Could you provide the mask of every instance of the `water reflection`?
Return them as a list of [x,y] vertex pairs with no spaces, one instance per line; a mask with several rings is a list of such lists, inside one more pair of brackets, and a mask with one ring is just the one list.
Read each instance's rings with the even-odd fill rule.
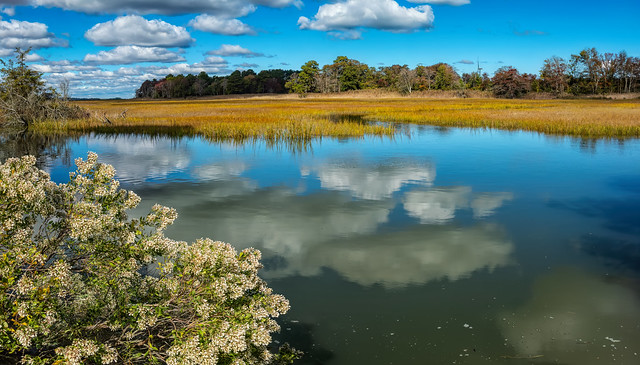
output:
[[[379,201],[353,200],[347,195],[336,192],[324,192],[308,195],[297,195],[295,191],[286,187],[271,188],[249,192],[241,196],[230,197],[221,203],[207,201],[206,184],[199,194],[164,197],[165,204],[176,207],[181,217],[172,229],[173,234],[180,237],[198,235],[202,235],[202,227],[210,227],[210,236],[239,245],[253,245],[263,250],[280,254],[290,262],[299,260],[306,255],[310,247],[341,237],[349,237],[375,232],[380,224],[387,222],[390,209],[394,206],[391,200]],[[302,273],[306,275],[316,275],[319,267],[302,267]]]
[[435,167],[429,163],[420,164],[410,161],[384,161],[373,166],[361,160],[353,160],[349,162],[335,163],[325,163],[309,167],[302,168],[302,176],[315,174],[321,183],[321,187],[329,190],[348,191],[356,198],[376,200],[390,197],[393,193],[398,191],[405,185],[413,184],[420,185],[432,185],[436,175]]
[[535,356],[540,355],[557,363],[583,365],[610,363],[638,363],[640,348],[640,301],[637,294],[628,289],[577,269],[559,269],[538,279],[534,286],[531,300],[522,307],[512,312],[508,311],[499,316],[499,324],[508,344],[512,346],[517,356]]
[[495,225],[482,225],[468,228],[416,226],[404,231],[354,237],[348,240],[337,240],[304,248],[306,252],[295,260],[290,260],[288,267],[268,274],[278,276],[309,272],[311,267],[317,271],[323,267],[331,268],[349,281],[363,285],[381,284],[388,288],[403,287],[412,284],[424,284],[434,280],[446,279],[452,281],[470,277],[473,272],[484,269],[491,270],[510,264],[514,245],[506,239],[503,231]]
[[[348,280],[363,285],[382,284],[388,287],[406,286],[446,278],[452,281],[467,277],[476,270],[492,269],[509,264],[513,246],[500,228],[494,225],[484,225],[473,227],[441,227],[419,226],[394,232],[380,233],[381,226],[389,222],[389,214],[395,203],[393,199],[377,200],[354,200],[349,196],[332,190],[308,195],[299,195],[289,188],[283,187],[252,191],[217,202],[211,198],[205,183],[197,194],[183,194],[163,203],[176,207],[181,216],[169,233],[183,239],[195,239],[201,235],[210,236],[241,246],[253,246],[263,251],[267,265],[264,275],[272,279],[294,276],[318,276],[324,267],[334,270]],[[209,227],[210,232],[203,232],[203,227]],[[161,189],[157,194],[167,197]]]
[[[92,136],[68,143],[70,153],[49,152],[37,139],[31,148],[49,156],[86,157],[86,150],[98,151],[101,161],[113,164],[127,187],[144,197],[139,213],[145,212],[156,202],[177,208],[180,216],[167,235],[188,242],[204,236],[227,241],[239,248],[254,246],[263,251],[264,276],[274,288],[292,300],[291,318],[283,318],[283,340],[299,339],[296,346],[307,352],[311,363],[343,364],[412,363],[519,363],[514,359],[502,359],[504,353],[514,357],[545,356],[525,363],[591,364],[595,355],[605,364],[624,358],[620,363],[636,363],[627,352],[638,339],[638,295],[639,199],[637,162],[640,151],[638,140],[625,142],[625,149],[599,141],[593,154],[578,153],[574,139],[563,137],[554,142],[535,134],[419,127],[404,141],[364,139],[323,140],[313,144],[313,152],[288,153],[286,145],[215,143],[197,138],[172,139],[125,136]],[[68,178],[67,168],[56,161],[50,166],[59,183]],[[630,277],[603,281],[602,274],[623,273]],[[27,146],[12,142],[17,151],[5,154],[24,154]],[[581,268],[576,271],[556,270],[568,264]]]
[[609,266],[622,270],[629,269],[640,273],[640,240],[625,240],[599,236],[590,235],[583,238],[580,245],[581,249],[587,253],[603,259]]
[[47,169],[54,160],[59,159],[64,163],[69,164],[71,159],[71,151],[68,146],[69,138],[58,136],[47,136],[36,134],[23,130],[12,130],[4,128],[0,136],[0,163],[11,157],[19,157],[27,155],[32,155],[36,157],[36,163],[39,168]]
[[172,173],[178,173],[184,171],[190,164],[192,156],[187,144],[176,141],[172,143],[167,143],[155,139],[133,135],[126,136],[97,138],[93,141],[91,146],[99,155],[101,162],[111,164],[117,168],[117,177],[122,181],[135,184],[147,181],[164,179]]
[[489,193],[473,194],[471,187],[448,187],[444,188],[436,188],[429,190],[416,190],[408,192],[405,196],[404,201],[404,207],[410,216],[417,218],[424,224],[443,224],[454,218],[456,210],[470,208],[473,212],[473,216],[477,219],[487,217],[494,214],[495,210],[501,207],[505,202],[513,199],[513,194],[504,192],[500,193]]
[[637,208],[640,207],[640,199],[635,197],[624,200],[618,199],[601,199],[585,198],[573,201],[568,201],[564,202],[558,201],[552,201],[548,204],[552,207],[569,210],[587,217],[602,219],[604,227],[621,233],[630,234],[640,234],[640,210]]

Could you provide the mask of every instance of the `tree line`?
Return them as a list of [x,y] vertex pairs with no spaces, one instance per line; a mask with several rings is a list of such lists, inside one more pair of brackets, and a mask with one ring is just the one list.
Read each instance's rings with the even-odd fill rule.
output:
[[491,76],[479,68],[475,72],[459,74],[451,65],[444,63],[411,68],[406,65],[395,65],[376,68],[344,56],[337,57],[332,63],[321,67],[316,61],[311,60],[302,65],[300,70],[266,70],[256,74],[253,70],[235,71],[228,76],[208,76],[204,71],[198,75],[170,75],[160,80],[145,81],[136,93],[136,97],[153,98],[176,98],[193,96],[291,92],[304,96],[309,93],[331,93],[367,89],[383,89],[408,94],[414,91],[437,90],[456,90],[464,97],[466,89],[491,92],[497,97],[518,98],[530,93],[548,93],[556,95],[579,95],[640,92],[640,58],[627,55],[624,51],[617,53],[600,53],[594,48],[587,48],[567,59],[555,56],[545,60],[538,74],[520,73],[515,67],[506,66],[499,69]]
[[175,75],[170,74],[160,80],[146,80],[136,92],[136,98],[178,98],[200,96],[243,94],[282,93],[287,92],[285,84],[296,72],[292,70],[275,69],[262,71],[257,74],[250,69],[243,71],[237,70],[227,76],[210,76],[204,71],[196,75]]

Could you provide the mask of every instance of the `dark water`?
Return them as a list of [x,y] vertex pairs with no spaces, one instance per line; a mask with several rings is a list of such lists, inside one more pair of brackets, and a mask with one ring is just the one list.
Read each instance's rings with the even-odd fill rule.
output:
[[123,186],[143,196],[140,213],[156,202],[176,208],[181,216],[167,234],[173,238],[191,241],[204,236],[233,243],[238,248],[253,246],[263,251],[263,276],[273,288],[291,300],[292,309],[281,322],[283,330],[279,338],[306,352],[304,364],[640,364],[640,141],[583,140],[518,132],[415,128],[409,137],[385,139],[321,140],[302,152],[262,145],[211,144],[203,140],[130,137],[88,137],[69,142],[64,153],[51,153],[44,163],[57,181],[67,181],[70,160],[94,150],[103,162],[114,164]]

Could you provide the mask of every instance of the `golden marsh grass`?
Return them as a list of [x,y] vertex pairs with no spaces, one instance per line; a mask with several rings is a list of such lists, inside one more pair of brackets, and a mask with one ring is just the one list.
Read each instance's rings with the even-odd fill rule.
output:
[[[120,133],[133,132],[149,134],[200,135],[213,140],[238,140],[297,141],[325,137],[391,136],[398,132],[393,123],[412,123],[444,126],[532,131],[550,134],[619,138],[640,136],[640,100],[512,100],[490,99],[434,99],[405,97],[387,98],[364,98],[352,97],[334,98],[312,97],[304,99],[274,96],[274,97],[185,100],[153,100],[85,101],[77,103],[89,110],[94,117],[84,120],[77,120],[62,124],[43,122],[33,127],[34,131],[48,133]],[[387,125],[354,122],[359,116],[366,121],[391,122]],[[339,118],[343,115],[351,115],[357,118]],[[120,114],[126,110],[126,117]]]

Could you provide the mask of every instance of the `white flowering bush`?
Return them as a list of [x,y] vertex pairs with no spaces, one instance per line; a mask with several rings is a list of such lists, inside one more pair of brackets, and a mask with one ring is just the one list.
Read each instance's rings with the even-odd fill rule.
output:
[[258,364],[291,362],[298,354],[294,351],[270,353],[271,334],[280,328],[274,319],[289,310],[288,302],[283,296],[274,294],[258,276],[260,252],[252,248],[238,252],[228,244],[205,239],[189,244],[168,239],[162,232],[178,217],[174,209],[156,205],[149,214],[138,219],[128,218],[127,211],[137,206],[141,199],[134,193],[120,188],[112,166],[98,163],[96,154],[90,153],[87,160],[76,159],[77,171],[71,174],[69,184],[55,184],[47,173],[35,167],[35,157],[9,158],[0,168],[0,363],[55,364]]

